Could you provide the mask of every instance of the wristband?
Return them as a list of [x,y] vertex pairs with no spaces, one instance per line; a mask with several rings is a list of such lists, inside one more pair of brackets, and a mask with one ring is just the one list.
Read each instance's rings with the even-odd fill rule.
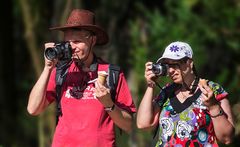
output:
[[220,108],[220,110],[218,114],[214,115],[212,115],[209,113],[212,118],[217,118],[215,117],[222,116],[224,114],[222,108]]
[[115,106],[115,104],[112,105],[114,106],[109,107],[105,107],[104,110],[108,112],[112,112],[114,110]]
[[153,88],[155,87],[155,84],[153,83],[148,83],[147,86]]

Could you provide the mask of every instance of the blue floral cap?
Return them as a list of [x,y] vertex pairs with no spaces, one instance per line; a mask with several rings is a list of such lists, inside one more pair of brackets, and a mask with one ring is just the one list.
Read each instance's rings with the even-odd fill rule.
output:
[[191,60],[193,56],[193,52],[192,49],[189,44],[188,44],[184,42],[176,41],[177,42],[173,42],[166,47],[164,52],[162,56],[163,57],[160,57],[157,61],[157,63],[162,62],[163,59],[166,59],[179,60],[185,57],[191,58]]

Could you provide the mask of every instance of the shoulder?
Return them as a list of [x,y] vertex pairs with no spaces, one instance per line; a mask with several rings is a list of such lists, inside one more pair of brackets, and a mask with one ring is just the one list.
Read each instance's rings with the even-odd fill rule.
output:
[[208,81],[208,85],[213,91],[215,98],[219,101],[227,97],[228,95],[228,94],[222,86],[218,83],[212,81]]
[[159,106],[162,106],[166,101],[170,96],[171,98],[172,93],[173,95],[175,90],[178,86],[178,85],[174,83],[167,83],[162,89],[159,94],[154,101],[158,103]]

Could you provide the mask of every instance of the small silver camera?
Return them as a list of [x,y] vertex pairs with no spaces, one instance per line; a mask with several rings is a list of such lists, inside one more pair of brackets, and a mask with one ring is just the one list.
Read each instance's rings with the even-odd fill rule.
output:
[[152,70],[155,75],[160,76],[166,76],[167,74],[168,67],[167,64],[155,63],[157,64],[152,64]]

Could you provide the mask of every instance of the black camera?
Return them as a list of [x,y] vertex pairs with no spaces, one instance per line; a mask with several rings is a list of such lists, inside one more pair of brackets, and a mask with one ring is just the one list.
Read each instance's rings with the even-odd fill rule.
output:
[[166,76],[167,74],[168,67],[167,64],[161,64],[155,63],[157,64],[152,64],[152,70],[155,75],[160,76]]
[[71,42],[66,41],[68,42],[64,42],[56,43],[54,47],[50,48],[46,48],[45,52],[44,53],[47,59],[50,60],[56,59],[63,60],[70,60],[72,57],[72,49],[70,43]]

